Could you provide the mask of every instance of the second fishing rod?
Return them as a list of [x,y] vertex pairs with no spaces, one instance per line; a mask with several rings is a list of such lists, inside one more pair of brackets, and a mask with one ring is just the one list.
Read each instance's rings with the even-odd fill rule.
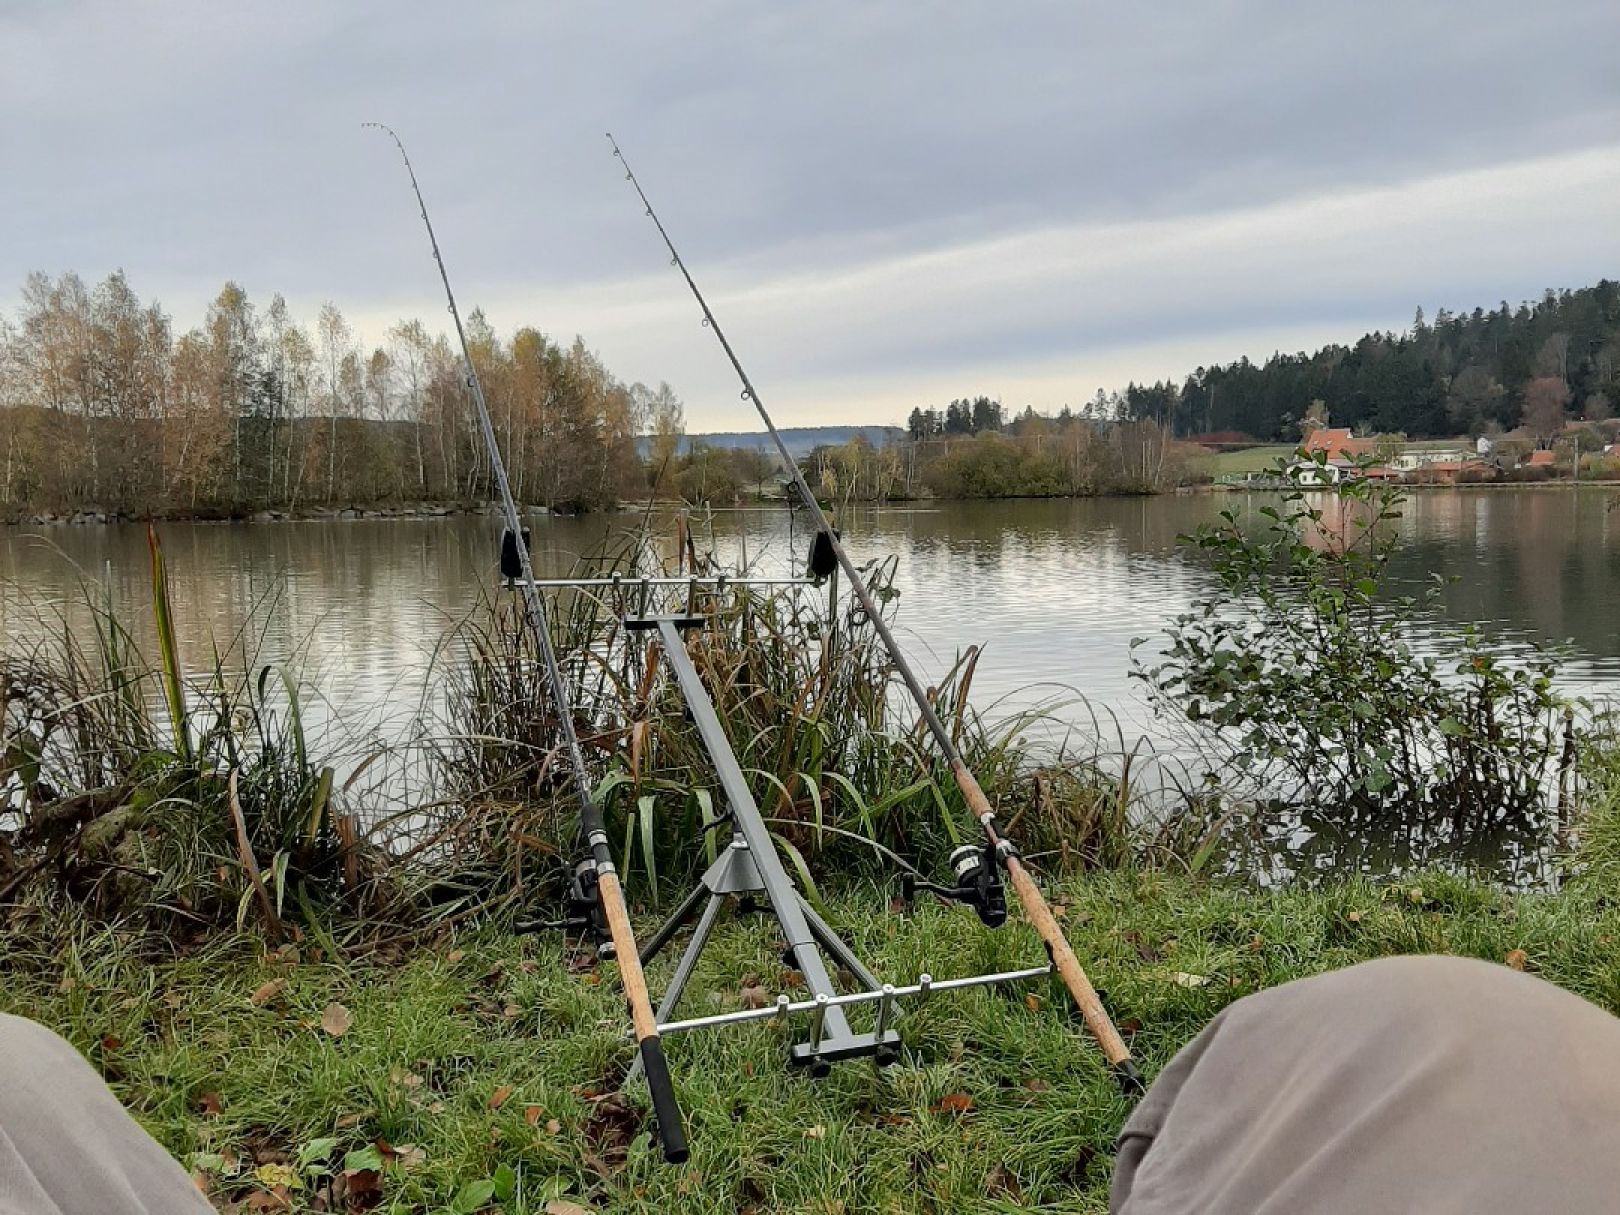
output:
[[1005,869],[1026,916],[1042,940],[1064,984],[1124,1091],[1134,1094],[1142,1092],[1142,1082],[1129,1051],[1035,881],[996,818],[995,811],[893,635],[858,568],[853,563],[773,421],[719,323],[612,134],[607,135],[610,145],[687,285],[702,312],[704,324],[713,331],[742,386],[742,396],[755,406],[798,496],[817,529],[816,548],[829,553],[843,571],[861,608],[876,630],[942,754],[968,806],[982,827],[993,862]]

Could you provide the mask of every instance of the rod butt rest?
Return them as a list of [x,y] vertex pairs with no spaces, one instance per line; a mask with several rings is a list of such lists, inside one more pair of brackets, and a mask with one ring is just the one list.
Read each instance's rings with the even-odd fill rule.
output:
[[1145,1093],[1146,1087],[1140,1073],[1131,1059],[1128,1058],[1112,1066],[1116,1081],[1122,1093],[1128,1097],[1139,1097]]
[[689,1150],[679,1108],[675,1098],[667,1062],[658,1036],[649,1036],[640,1042],[641,1058],[657,1124],[658,1135],[665,1160],[672,1164],[684,1163],[689,1157]]

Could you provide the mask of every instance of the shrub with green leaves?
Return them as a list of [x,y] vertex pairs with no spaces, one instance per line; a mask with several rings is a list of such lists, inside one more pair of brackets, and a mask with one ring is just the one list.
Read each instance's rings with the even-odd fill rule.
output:
[[1403,495],[1398,488],[1353,472],[1333,490],[1292,490],[1261,510],[1265,523],[1256,533],[1244,528],[1232,510],[1222,511],[1220,523],[1183,538],[1211,562],[1220,588],[1176,618],[1154,663],[1137,651],[1132,673],[1146,682],[1158,713],[1189,723],[1199,748],[1229,792],[1244,786],[1261,796],[1322,808],[1398,813],[1463,829],[1528,821],[1541,816],[1560,745],[1564,700],[1554,689],[1556,657],[1539,648],[1527,658],[1505,661],[1474,628],[1461,629],[1447,658],[1416,652],[1411,641],[1415,621],[1435,610],[1439,581],[1419,597],[1391,594],[1387,577]]

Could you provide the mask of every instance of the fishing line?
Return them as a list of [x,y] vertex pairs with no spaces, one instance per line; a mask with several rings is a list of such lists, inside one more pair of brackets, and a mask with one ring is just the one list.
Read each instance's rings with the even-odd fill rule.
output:
[[[1113,1069],[1123,1090],[1140,1093],[1142,1083],[1129,1051],[1031,875],[997,821],[994,810],[893,635],[858,568],[854,565],[778,430],[747,373],[611,132],[606,138],[660,237],[702,312],[703,325],[714,333],[742,387],[742,399],[752,402],[769,435],[803,505],[816,527],[811,560],[828,559],[848,577],[852,593],[883,643],[972,812],[979,821],[987,841],[977,875],[981,882],[993,875],[997,867],[1006,870],[1028,919],[1040,936],[1065,985]],[[970,858],[963,857],[963,873],[967,872]]]

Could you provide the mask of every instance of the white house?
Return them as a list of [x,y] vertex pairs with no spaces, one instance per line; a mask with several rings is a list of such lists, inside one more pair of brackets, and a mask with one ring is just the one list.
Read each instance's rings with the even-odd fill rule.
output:
[[1308,487],[1321,487],[1338,485],[1343,478],[1346,470],[1341,464],[1333,463],[1320,464],[1311,460],[1296,460],[1287,467],[1286,474],[1290,480],[1301,486]]
[[[1408,449],[1395,456],[1391,466],[1396,470],[1402,472],[1411,472],[1431,464],[1442,463],[1461,463],[1469,461],[1475,457],[1475,453],[1464,447]],[[1479,449],[1478,454],[1483,454],[1489,450],[1489,445]],[[1487,440],[1481,439],[1483,445]]]

